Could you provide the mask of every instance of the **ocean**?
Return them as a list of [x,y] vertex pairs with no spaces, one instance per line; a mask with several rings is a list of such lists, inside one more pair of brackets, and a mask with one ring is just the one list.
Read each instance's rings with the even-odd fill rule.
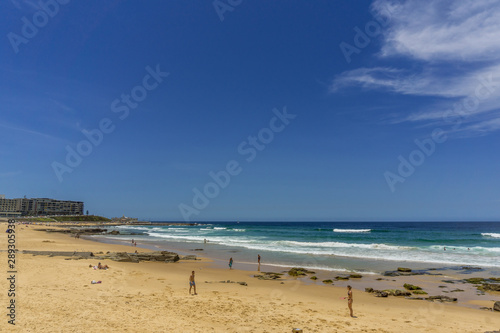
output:
[[263,264],[281,267],[301,266],[306,268],[330,271],[349,271],[378,274],[404,266],[416,269],[453,267],[468,265],[478,266],[500,276],[500,223],[495,222],[323,222],[208,222],[190,226],[158,226],[153,223],[151,226],[119,226],[114,228],[120,231],[120,235],[92,236],[99,239],[119,243],[130,244],[132,238],[141,246],[159,250],[175,250],[186,253],[207,256],[221,263],[225,263],[232,256],[236,266],[256,264],[257,255],[261,255]]

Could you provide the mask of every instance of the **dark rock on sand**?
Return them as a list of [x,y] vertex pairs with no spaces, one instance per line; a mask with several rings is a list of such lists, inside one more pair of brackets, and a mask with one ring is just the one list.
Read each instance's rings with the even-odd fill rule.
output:
[[423,270],[413,271],[408,268],[400,267],[395,271],[387,271],[382,275],[387,276],[403,276],[424,275],[443,275],[440,273],[432,273],[428,271],[432,269],[427,270]]
[[104,256],[100,256],[96,258],[103,259],[109,259],[114,261],[123,262],[133,262],[137,263],[141,261],[156,261],[171,262],[175,262],[179,261],[179,257],[177,253],[170,252],[164,251],[154,251],[156,252],[140,253],[132,253],[130,254],[125,252],[121,252],[111,253]]
[[196,255],[185,255],[187,256],[180,257],[180,260],[199,260],[201,259],[197,259]]
[[257,278],[260,280],[273,280],[280,279],[283,274],[279,273],[267,272],[263,272],[263,274],[259,275],[253,275],[253,277]]
[[411,296],[411,292],[399,290],[395,290],[394,292],[394,296]]
[[374,292],[374,289],[370,287],[366,288],[365,287],[365,292],[372,293]]
[[325,280],[321,281],[326,284],[331,284],[334,282],[330,279]]
[[410,290],[419,290],[423,289],[421,287],[406,283],[405,282],[404,287],[405,289]]
[[387,292],[383,291],[380,291],[374,296],[379,297],[388,297],[389,294]]
[[500,292],[500,284],[496,284],[484,283],[476,288],[482,291],[495,291]]
[[67,251],[35,251],[25,250],[21,253],[27,254],[31,254],[35,256],[38,255],[43,255],[51,257],[57,256],[61,256],[70,257],[72,257],[67,259],[86,259],[93,258],[95,255],[91,252],[87,252]]
[[494,304],[493,309],[495,311],[499,311],[500,313],[500,301],[496,301]]
[[288,271],[288,274],[291,276],[304,276],[308,274],[312,274],[316,273],[314,271],[310,271],[304,268],[302,268],[294,267]]
[[349,280],[349,277],[345,276],[336,276],[335,279],[338,280]]
[[139,261],[140,260],[136,257],[131,257],[128,253],[124,252],[119,252],[115,253],[111,253],[108,255],[100,257],[100,259],[109,259],[114,261],[123,262],[133,262],[138,263]]
[[451,290],[450,292],[464,292],[464,290],[460,289],[456,288],[458,289]]
[[481,270],[483,269],[479,267],[469,266],[462,266],[461,269],[464,270]]
[[467,282],[473,284],[480,284],[486,281],[486,279],[482,278],[476,277],[474,278],[469,278],[464,280]]
[[315,276],[311,276],[313,277],[310,277],[310,279],[315,280],[319,279]]
[[432,301],[436,300],[442,302],[456,302],[457,300],[457,298],[453,298],[446,296],[442,295],[439,295],[435,296],[429,296],[427,299]]
[[121,233],[119,231],[115,230],[112,231],[107,234],[114,235],[118,235]]
[[351,274],[350,273],[349,278],[360,278],[364,277],[360,274],[354,273],[355,274]]

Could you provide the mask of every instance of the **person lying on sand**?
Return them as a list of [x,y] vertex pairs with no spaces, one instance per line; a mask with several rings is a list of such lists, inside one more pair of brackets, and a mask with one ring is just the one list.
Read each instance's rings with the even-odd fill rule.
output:
[[109,269],[109,266],[107,265],[101,265],[100,261],[98,264],[98,269]]

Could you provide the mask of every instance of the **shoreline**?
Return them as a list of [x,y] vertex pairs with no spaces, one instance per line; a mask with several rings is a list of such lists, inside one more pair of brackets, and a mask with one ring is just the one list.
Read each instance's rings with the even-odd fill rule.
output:
[[[131,263],[103,260],[111,269],[104,271],[90,269],[88,264],[98,264],[93,260],[67,260],[61,257],[35,256],[19,253],[19,275],[22,282],[19,286],[19,313],[17,329],[21,331],[93,331],[97,332],[142,331],[144,327],[158,331],[167,331],[172,328],[192,332],[286,332],[295,327],[303,328],[304,332],[367,331],[374,330],[378,332],[424,331],[428,332],[455,331],[459,326],[461,331],[472,332],[494,330],[500,328],[500,314],[447,304],[405,300],[394,297],[377,298],[360,290],[354,292],[354,313],[357,318],[349,318],[346,303],[339,299],[347,294],[343,286],[320,285],[292,278],[281,281],[263,281],[249,276],[253,271],[217,268],[216,262],[202,256],[199,261],[172,263],[147,262]],[[44,226],[20,226],[17,231],[18,250],[31,250],[115,252],[151,252],[146,248],[103,243],[85,239],[75,239],[68,235],[31,230]],[[198,296],[188,296],[187,279],[191,270],[195,270],[197,275]],[[233,283],[219,283],[226,280],[247,282],[248,287]],[[102,280],[102,284],[92,285],[90,280]],[[6,238],[2,237],[2,249],[6,248]],[[0,327],[5,327],[5,319]],[[72,308],[79,309],[76,313]]]
[[[378,272],[338,269],[325,270],[321,268],[307,267],[316,273],[295,279],[305,284],[322,286],[327,285],[344,288],[349,284],[360,292],[364,292],[365,288],[372,288],[377,290],[398,289],[406,291],[403,285],[407,283],[420,286],[429,295],[412,295],[412,297],[426,297],[436,295],[442,295],[457,298],[457,302],[445,304],[452,306],[456,305],[473,309],[479,309],[487,304],[489,300],[500,301],[500,292],[495,292],[478,295],[475,286],[469,283],[463,283],[457,282],[466,278],[477,277],[487,277],[491,275],[487,268],[480,272],[464,270],[460,273],[458,267],[441,267],[437,265],[418,270],[426,271],[442,275],[415,275],[391,277]],[[214,269],[227,270],[227,260],[211,256],[205,251],[194,251],[176,247],[153,245],[145,243],[138,243],[142,248],[159,251],[164,250],[186,255],[195,255],[211,262]],[[234,261],[234,269],[245,271],[251,275],[267,272],[285,273],[295,267],[304,267],[299,264],[282,265],[270,263],[262,263],[259,271],[257,263]],[[90,240],[107,244],[122,244],[122,240],[113,240],[109,238],[100,238],[98,234],[94,237],[84,237]],[[334,276],[347,276],[353,273],[358,273],[362,275],[362,279],[334,280]],[[329,279],[333,280],[333,284],[325,284],[321,281]],[[206,245],[206,244],[191,243],[194,247]],[[455,283],[443,283],[442,280],[448,280],[455,281]],[[397,270],[398,262],[394,262],[393,269]],[[406,262],[405,265],[413,267],[414,263]],[[311,280],[310,276],[316,276],[318,280]],[[457,289],[464,291],[458,292],[452,292]],[[419,262],[419,266],[426,266]]]

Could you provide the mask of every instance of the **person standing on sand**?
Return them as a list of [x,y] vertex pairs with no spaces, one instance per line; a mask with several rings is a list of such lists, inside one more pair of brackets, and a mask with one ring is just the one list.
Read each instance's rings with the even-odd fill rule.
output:
[[195,278],[195,271],[192,271],[192,273],[189,278],[189,286],[190,284],[189,292],[190,296],[191,294],[191,289],[194,288],[194,294],[192,295],[197,295],[196,291]]
[[347,300],[348,298],[348,307],[350,311],[350,316],[354,318],[353,313],[352,305],[353,301],[352,288],[349,284],[347,287],[348,293]]
[[260,266],[261,257],[259,253],[258,256],[258,263]]
[[232,269],[233,262],[233,258],[231,257],[229,261],[229,268]]

